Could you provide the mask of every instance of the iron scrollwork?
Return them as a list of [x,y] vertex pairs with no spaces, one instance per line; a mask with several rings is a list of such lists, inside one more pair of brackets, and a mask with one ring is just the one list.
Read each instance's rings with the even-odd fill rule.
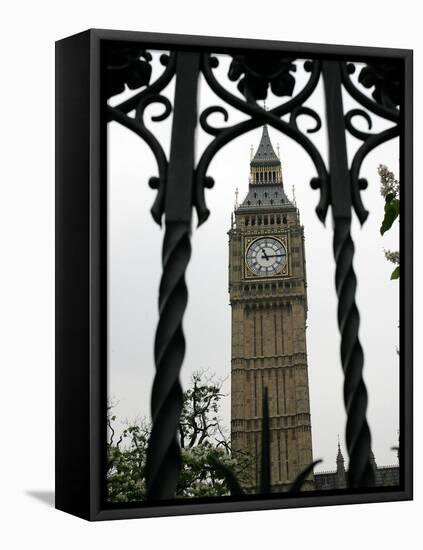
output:
[[[136,82],[140,83],[138,87],[146,86],[143,90],[114,107],[107,105],[106,110],[106,118],[108,122],[113,120],[134,132],[146,142],[154,154],[157,163],[159,176],[151,176],[149,183],[150,187],[157,190],[157,194],[151,210],[152,218],[160,225],[164,209],[165,188],[167,176],[168,161],[161,145],[151,130],[147,128],[144,119],[145,108],[155,103],[161,104],[165,109],[162,113],[151,118],[156,123],[164,120],[172,113],[172,106],[168,98],[160,94],[175,76],[176,62],[176,53],[171,51],[169,55],[163,54],[160,58],[160,63],[166,68],[157,80],[150,84],[152,55],[148,52],[141,50],[145,60],[142,62],[143,71],[139,68],[136,57],[140,52],[135,48],[125,49],[127,61],[132,66],[126,66],[125,70],[115,71],[107,63],[105,71],[108,91],[114,94],[124,91],[126,83],[129,89]],[[113,59],[117,56],[113,47],[107,55]],[[136,113],[135,119],[128,115],[134,109]],[[142,73],[137,81],[136,75]]]
[[[153,429],[149,444],[147,467],[148,499],[174,498],[180,465],[180,451],[176,436],[181,406],[179,376],[185,349],[182,321],[188,297],[184,276],[190,256],[191,211],[195,208],[200,226],[210,215],[205,200],[205,189],[214,187],[214,179],[207,173],[211,162],[221,148],[243,134],[266,123],[297,142],[312,160],[317,174],[309,184],[321,193],[316,209],[317,217],[324,223],[330,205],[334,222],[334,253],[336,265],[335,283],[338,296],[338,322],[341,335],[341,360],[344,373],[344,401],[347,413],[346,439],[349,458],[349,487],[368,487],[374,484],[374,473],[370,465],[371,437],[366,417],[367,393],[362,374],[364,358],[358,335],[359,315],[355,300],[356,278],[353,267],[354,247],[350,232],[352,208],[363,225],[367,217],[360,193],[368,184],[360,175],[361,166],[368,153],[380,144],[399,135],[399,106],[401,102],[402,74],[399,66],[388,63],[369,63],[360,70],[359,81],[366,88],[374,87],[371,98],[358,88],[350,78],[355,69],[354,64],[333,60],[306,60],[303,66],[309,77],[304,87],[294,96],[296,63],[301,60],[276,54],[233,55],[228,79],[236,83],[245,100],[230,92],[215,74],[220,60],[212,53],[192,54],[173,52],[160,58],[165,70],[155,82],[149,84],[151,56],[147,51],[124,51],[123,56],[109,66],[107,85],[110,92],[122,91],[122,81],[130,87],[145,86],[143,90],[115,107],[107,106],[107,121],[114,120],[139,135],[153,151],[157,162],[159,176],[150,178],[150,186],[158,190],[151,212],[155,221],[160,224],[164,214],[166,225],[163,254],[163,273],[160,289],[160,316],[155,345],[156,374],[152,396]],[[190,107],[181,101],[182,89],[176,89],[173,105],[161,92],[174,77],[181,82],[184,74],[197,81],[201,72],[212,91],[227,105],[247,115],[248,119],[232,125],[219,127],[210,122],[211,115],[221,114],[226,124],[229,120],[228,110],[222,105],[208,106],[198,115],[195,100]],[[324,85],[329,147],[328,167],[308,134],[319,131],[322,125],[321,116],[307,104],[322,77]],[[174,112],[171,155],[168,160],[161,145],[144,121],[144,110],[153,103],[160,103],[165,110],[152,121],[162,121]],[[192,150],[197,117],[203,130],[213,137],[194,166]],[[174,148],[183,109],[191,121],[189,139],[182,138],[183,149]],[[291,98],[267,111],[256,102],[267,97],[269,89],[278,97],[287,96]],[[363,142],[349,164],[347,159],[346,132]],[[377,134],[371,133],[372,119],[370,113],[392,122],[393,126]],[[360,107],[343,113],[342,87],[359,103]],[[242,490],[231,472],[225,472],[232,494],[240,494]],[[297,124],[300,116],[308,116],[315,124],[304,133]],[[367,121],[368,131],[360,130],[353,124],[358,116]],[[298,478],[295,490],[299,489],[311,470],[307,470]],[[185,187],[189,190],[182,198],[174,194]],[[181,163],[175,172],[176,152]],[[267,479],[262,479],[263,488],[268,486]],[[195,93],[197,83],[188,92]],[[135,110],[135,119],[127,114]]]
[[[338,308],[338,322],[341,333],[341,357],[344,373],[344,401],[347,412],[346,438],[350,462],[348,475],[350,487],[371,486],[375,484],[374,473],[369,457],[371,450],[371,437],[366,418],[367,392],[362,375],[364,359],[361,345],[358,338],[359,313],[355,301],[355,294],[357,282],[352,263],[354,252],[354,246],[350,230],[350,220],[335,216],[334,231],[334,252],[336,263],[335,282],[339,301]],[[350,76],[357,69],[353,63],[341,63],[340,68],[342,84],[349,93],[364,108],[353,108],[345,114],[345,129],[352,135],[363,142],[354,155],[349,170],[352,206],[361,224],[366,221],[368,214],[361,200],[360,191],[367,188],[367,179],[360,178],[360,171],[364,158],[377,146],[399,135],[399,99],[400,74],[395,67],[388,63],[364,65],[357,80],[367,88],[374,86],[372,100],[355,86]],[[361,117],[367,122],[368,130],[372,129],[373,123],[368,111],[395,124],[391,127],[376,134],[360,130],[354,126],[353,121],[356,117]]]
[[[200,123],[204,131],[215,137],[202,154],[197,166],[196,177],[196,188],[194,201],[200,226],[210,216],[204,200],[204,188],[213,187],[213,180],[206,174],[211,161],[222,147],[237,137],[266,123],[293,139],[305,149],[315,165],[317,176],[310,182],[314,189],[320,188],[320,201],[315,211],[321,220],[325,219],[329,203],[328,186],[328,174],[323,159],[312,141],[298,129],[297,118],[301,115],[311,116],[316,122],[315,128],[308,129],[308,133],[319,130],[321,124],[320,117],[313,109],[302,106],[312,94],[318,83],[320,75],[320,61],[305,61],[304,66],[305,70],[310,73],[310,78],[302,90],[289,100],[268,111],[258,105],[256,100],[263,98],[269,87],[278,91],[278,95],[293,95],[293,64],[291,59],[287,60],[282,57],[282,69],[278,70],[276,64],[280,61],[279,57],[273,58],[273,65],[268,63],[262,74],[252,71],[251,67],[255,67],[257,63],[254,55],[252,61],[246,58],[232,62],[229,74],[231,79],[244,74],[237,86],[246,95],[246,102],[229,91],[218,81],[212,70],[218,66],[218,60],[214,55],[204,54],[202,61],[202,72],[209,86],[217,96],[232,107],[248,115],[249,119],[229,127],[217,128],[208,123],[208,117],[215,113],[222,113],[226,122],[229,116],[227,110],[220,106],[210,107],[204,110],[200,117]],[[283,115],[290,115],[289,122],[282,120]]]
[[[376,147],[389,140],[399,136],[399,112],[398,107],[400,100],[399,90],[400,86],[400,73],[398,67],[394,63],[394,70],[390,64],[379,64],[367,65],[362,68],[359,75],[358,81],[366,87],[375,86],[372,95],[374,101],[357,88],[349,76],[357,70],[353,63],[341,63],[341,70],[342,84],[352,97],[360,104],[361,108],[352,109],[345,114],[345,127],[355,137],[363,142],[352,160],[350,170],[353,207],[360,222],[364,223],[368,214],[363,205],[360,196],[360,191],[366,188],[368,184],[366,179],[359,177],[360,170],[365,157]],[[395,125],[377,134],[356,129],[352,120],[358,116],[364,118],[368,125],[368,130],[372,129],[372,120],[368,111],[394,124]]]

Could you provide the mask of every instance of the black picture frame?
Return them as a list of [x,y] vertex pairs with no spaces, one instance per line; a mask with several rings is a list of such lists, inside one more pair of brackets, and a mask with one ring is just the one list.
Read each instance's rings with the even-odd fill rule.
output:
[[[412,50],[269,41],[92,29],[56,42],[56,396],[56,508],[88,520],[101,520],[331,505],[408,500],[412,499],[413,402],[412,385],[412,283],[412,226]],[[319,492],[305,496],[230,497],[214,501],[171,501],[115,506],[106,505],[104,497],[106,403],[107,293],[107,235],[106,151],[105,128],[101,107],[105,92],[101,88],[101,46],[105,41],[141,43],[156,49],[168,49],[226,51],[241,53],[245,51],[282,51],[296,56],[331,59],[395,59],[404,66],[404,108],[400,128],[401,166],[400,170],[401,194],[400,366],[401,432],[400,460],[402,475],[399,489],[378,489]]]

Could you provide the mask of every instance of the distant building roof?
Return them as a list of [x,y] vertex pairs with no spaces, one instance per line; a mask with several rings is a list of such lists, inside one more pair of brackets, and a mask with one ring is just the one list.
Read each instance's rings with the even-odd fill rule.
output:
[[[381,487],[398,486],[400,483],[400,471],[399,466],[383,466],[375,468],[376,487]],[[314,472],[315,490],[331,490],[338,489],[337,471],[332,471],[328,472]]]

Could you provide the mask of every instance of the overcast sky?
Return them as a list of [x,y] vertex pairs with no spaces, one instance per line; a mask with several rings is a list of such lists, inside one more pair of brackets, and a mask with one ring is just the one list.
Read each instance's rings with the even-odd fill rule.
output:
[[[109,202],[109,365],[109,398],[116,404],[115,413],[123,421],[150,415],[150,389],[154,374],[153,345],[158,316],[158,289],[161,271],[161,254],[163,230],[154,223],[149,212],[156,193],[147,187],[149,177],[158,173],[152,153],[139,137],[113,122],[109,124],[108,138]],[[397,444],[399,423],[398,362],[399,283],[389,279],[393,266],[384,257],[384,248],[398,250],[398,224],[382,238],[379,233],[384,203],[379,191],[378,165],[383,162],[398,175],[399,155],[398,140],[394,140],[373,151],[363,164],[361,175],[369,180],[369,188],[362,192],[363,201],[370,214],[362,229],[354,215],[352,229],[356,251],[354,264],[358,280],[357,301],[361,316],[360,337],[365,356],[365,380],[369,393],[368,418],[372,433],[375,458],[379,465],[397,464],[396,454],[389,449]],[[320,195],[309,186],[310,179],[316,175],[313,164],[301,147],[271,127],[269,133],[275,149],[279,143],[285,190],[291,198],[293,185],[305,234],[308,292],[307,340],[313,446],[313,457],[323,459],[317,470],[334,470],[338,435],[346,458],[344,438],[345,418],[342,389],[343,378],[339,352],[340,339],[337,325],[331,214],[329,210],[326,227],[319,221],[314,211]],[[230,429],[230,308],[228,298],[228,232],[237,188],[241,202],[248,189],[250,146],[258,147],[261,132],[260,127],[230,143],[215,157],[208,171],[217,184],[205,194],[211,217],[197,230],[195,216],[192,235],[193,251],[187,274],[189,301],[184,321],[187,349],[181,377],[184,388],[194,370],[203,369],[225,381],[223,386],[228,396],[222,406],[222,422]],[[165,121],[148,125],[169,152],[170,117]],[[200,88],[200,109],[222,103],[201,79]],[[307,103],[324,117],[322,82]],[[235,94],[237,88],[226,79],[229,58],[222,55],[218,75]],[[326,133],[324,128],[317,133],[309,135],[326,158]],[[211,138],[198,128],[197,159]],[[307,77],[299,61],[294,94],[303,87]],[[229,124],[244,120],[245,116],[229,108]],[[348,136],[349,160],[361,142]],[[390,125],[372,115],[376,133]],[[307,129],[314,122],[304,117],[298,121],[301,128]],[[146,110],[146,118],[163,110],[157,105]],[[281,99],[269,97],[266,104],[271,108],[281,103]],[[358,106],[344,94],[345,109]],[[155,61],[153,72],[154,79],[163,68]],[[164,92],[170,99],[173,95],[174,82]],[[134,92],[126,93],[112,100],[112,105]],[[224,125],[222,117],[214,114],[216,124]],[[365,130],[364,121],[359,120],[356,125]]]

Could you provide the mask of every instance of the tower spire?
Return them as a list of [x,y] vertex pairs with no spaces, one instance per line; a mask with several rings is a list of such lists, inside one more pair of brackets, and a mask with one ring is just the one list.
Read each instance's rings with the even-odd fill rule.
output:
[[272,184],[283,185],[281,163],[279,158],[276,154],[270,139],[267,125],[265,124],[262,129],[262,136],[258,147],[254,155],[250,161],[250,183],[254,185],[263,184]]
[[259,145],[255,154],[251,161],[251,166],[280,166],[280,161],[273,148],[269,135],[266,123],[263,127],[261,139]]

